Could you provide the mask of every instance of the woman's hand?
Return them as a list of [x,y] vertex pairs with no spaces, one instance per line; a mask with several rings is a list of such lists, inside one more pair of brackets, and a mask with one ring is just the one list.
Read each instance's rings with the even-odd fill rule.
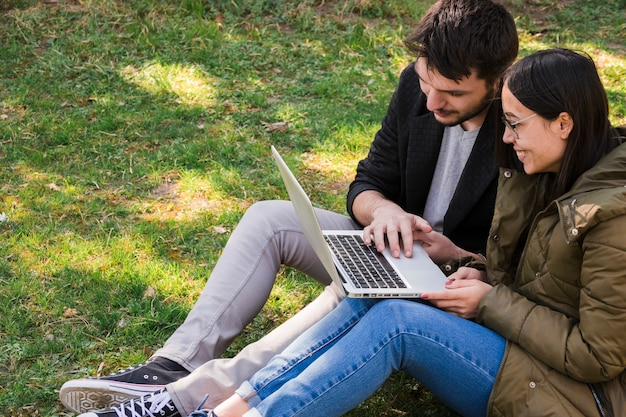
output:
[[422,246],[433,261],[437,264],[442,264],[451,260],[470,256],[476,259],[481,259],[480,256],[465,250],[456,245],[447,237],[441,233],[434,231],[417,230],[413,232],[413,240],[422,242]]
[[462,253],[467,253],[457,246],[447,237],[441,233],[434,231],[424,232],[426,231],[417,230],[413,232],[413,240],[422,242],[422,246],[431,259],[437,264],[441,264],[449,261],[449,260],[462,257]]
[[488,282],[487,275],[486,271],[479,270],[475,268],[469,267],[460,267],[459,269],[448,277],[449,281],[462,280],[477,280],[485,282]]
[[430,302],[437,307],[445,311],[466,319],[471,319],[475,318],[478,310],[479,303],[483,296],[493,288],[491,285],[482,281],[487,278],[484,272],[472,268],[463,267],[449,277],[449,281],[446,284],[446,290],[426,293],[422,294],[422,298]]

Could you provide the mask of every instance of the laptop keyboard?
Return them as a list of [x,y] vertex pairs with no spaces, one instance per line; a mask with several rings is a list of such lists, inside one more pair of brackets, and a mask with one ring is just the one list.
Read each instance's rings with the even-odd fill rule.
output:
[[359,288],[406,288],[406,284],[400,278],[384,256],[376,250],[374,246],[368,246],[364,244],[360,235],[325,235],[326,242],[335,250],[333,251],[346,272],[351,276],[354,285]]

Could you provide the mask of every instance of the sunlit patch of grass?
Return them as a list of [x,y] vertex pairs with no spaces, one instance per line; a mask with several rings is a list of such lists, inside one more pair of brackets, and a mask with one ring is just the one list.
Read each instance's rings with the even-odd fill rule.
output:
[[188,66],[180,64],[174,64],[166,65],[159,63],[147,63],[141,68],[137,68],[128,66],[122,69],[121,74],[125,79],[153,94],[169,94],[173,95],[183,104],[193,106],[210,107],[215,104],[216,91],[215,82],[208,74],[204,74],[202,70],[192,65]]
[[245,200],[234,199],[227,196],[219,190],[215,190],[213,179],[207,176],[202,177],[188,173],[177,180],[167,180],[153,190],[148,199],[138,206],[138,210],[140,210],[139,217],[148,221],[166,221],[189,222],[197,221],[198,217],[208,213],[222,212],[230,210],[244,210],[251,204]]

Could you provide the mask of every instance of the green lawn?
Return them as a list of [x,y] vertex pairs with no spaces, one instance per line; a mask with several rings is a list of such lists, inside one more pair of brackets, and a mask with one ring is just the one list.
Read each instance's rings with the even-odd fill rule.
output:
[[[1,0],[0,17],[0,215],[0,275],[0,416],[68,416],[58,401],[58,388],[67,379],[110,372],[147,359],[184,319],[204,285],[226,239],[247,207],[257,200],[287,197],[270,155],[269,146],[273,143],[288,161],[317,205],[343,213],[345,193],[357,161],[363,157],[380,123],[402,68],[410,61],[401,43],[431,1],[335,0],[210,0],[61,0],[55,1]],[[626,14],[622,0],[553,2],[540,0],[509,2],[518,21],[523,53],[557,45],[586,50],[596,58],[611,101],[613,123],[626,124]],[[399,373],[350,416],[455,416],[411,378]],[[321,287],[292,270],[284,270],[265,309],[226,354],[230,355],[281,322],[317,295]]]

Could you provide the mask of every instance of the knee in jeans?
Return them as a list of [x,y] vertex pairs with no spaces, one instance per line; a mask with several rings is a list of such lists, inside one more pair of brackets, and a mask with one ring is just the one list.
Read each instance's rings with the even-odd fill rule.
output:
[[372,309],[376,316],[390,324],[397,323],[403,323],[407,317],[424,317],[430,316],[432,307],[419,301],[396,299],[389,299],[378,302]]
[[407,308],[411,308],[406,305],[411,302],[406,300],[400,299],[384,299],[376,303],[372,308],[373,311],[375,309],[379,312],[376,314],[380,314],[384,313],[385,315],[390,314],[394,315],[401,314]]

